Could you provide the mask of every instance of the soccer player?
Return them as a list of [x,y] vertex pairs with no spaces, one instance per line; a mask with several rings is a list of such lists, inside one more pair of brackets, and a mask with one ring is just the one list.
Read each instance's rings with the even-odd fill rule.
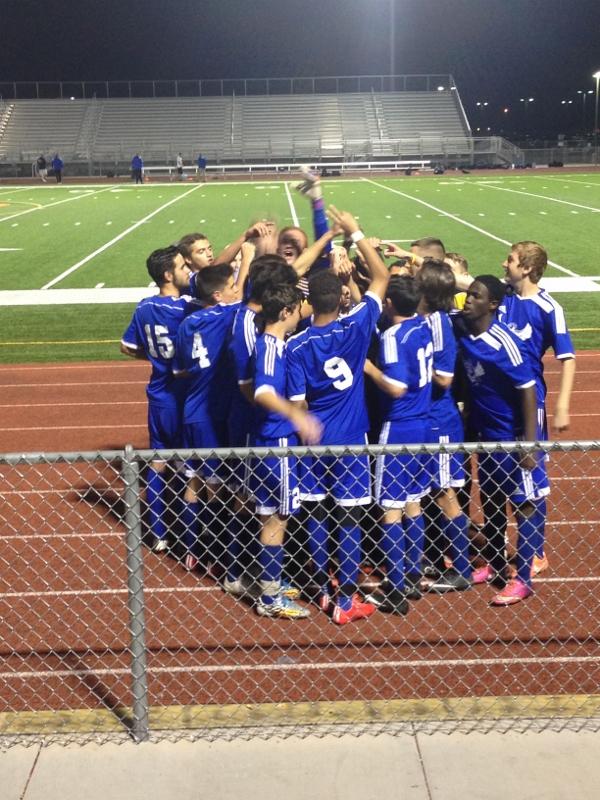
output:
[[143,166],[144,166],[142,158],[136,153],[132,159],[131,163],[132,177],[135,181],[136,184],[143,184]]
[[[381,392],[384,401],[383,422],[379,444],[425,443],[427,436],[427,421],[431,398],[433,344],[430,330],[424,319],[416,314],[420,296],[415,280],[407,275],[390,279],[385,298],[384,313],[391,324],[380,337],[379,368],[367,360],[364,370]],[[404,615],[408,610],[406,595],[416,598],[420,596],[419,585],[421,579],[424,539],[424,522],[420,502],[429,491],[429,483],[425,468],[427,459],[421,455],[379,455],[376,470],[376,501],[384,509],[381,546],[386,558],[388,586],[371,597],[382,611]]]
[[[431,332],[433,348],[432,397],[428,417],[427,442],[437,444],[459,443],[465,441],[462,420],[450,389],[454,376],[457,348],[449,313],[454,301],[456,286],[454,275],[447,263],[426,258],[415,280],[421,294],[419,312],[424,315]],[[452,568],[442,570],[441,574],[430,583],[428,591],[439,592],[470,589],[471,571],[469,557],[468,519],[461,509],[455,490],[465,485],[464,457],[461,453],[449,454],[438,453],[429,457],[427,469],[431,485],[431,496],[441,511],[441,515],[429,529],[434,530],[438,522],[443,537],[450,547]],[[442,545],[439,559],[444,553]]]
[[181,182],[183,179],[183,158],[181,152],[179,152],[176,157],[176,168],[179,179]]
[[177,245],[183,255],[188,266],[192,272],[198,272],[206,267],[210,266],[215,262],[212,245],[206,235],[202,233],[192,233],[186,235],[180,239]]
[[62,183],[62,174],[64,166],[64,162],[60,157],[58,153],[56,153],[53,158],[51,163],[55,178],[57,183]]
[[[307,406],[323,425],[322,443],[328,445],[365,445],[368,420],[365,403],[363,370],[368,347],[382,308],[382,302],[388,282],[387,268],[360,229],[354,217],[331,206],[329,210],[332,219],[356,244],[366,259],[371,275],[369,288],[362,300],[346,317],[338,319],[342,292],[342,280],[329,270],[321,270],[311,277],[309,284],[309,300],[315,313],[312,326],[290,339],[288,346],[288,375],[290,400]],[[309,511],[309,540],[321,610],[328,611],[331,604],[331,594],[328,585],[328,533],[323,501],[329,494],[335,502],[335,519],[338,525],[339,587],[332,616],[334,622],[342,624],[371,615],[376,610],[372,604],[361,602],[356,594],[359,565],[361,556],[361,509],[371,502],[369,459],[366,455],[316,458],[310,470],[303,467],[301,493]]]
[[[536,395],[534,374],[528,360],[521,350],[519,339],[503,324],[497,321],[497,311],[504,298],[505,286],[497,277],[485,275],[477,278],[469,287],[460,322],[465,323],[465,331],[459,331],[459,346],[470,391],[470,426],[481,441],[501,442],[518,440],[535,441],[537,432]],[[486,516],[484,529],[487,539],[485,554],[489,563],[481,580],[473,578],[475,583],[498,580],[506,586],[492,599],[492,605],[503,606],[520,602],[532,594],[531,571],[536,542],[539,535],[536,505],[549,491],[543,458],[535,454],[499,450],[479,455],[478,472],[481,496],[488,501],[487,507],[494,506],[503,511],[508,499],[512,503],[517,523],[517,576],[506,583],[505,531]]]
[[[265,322],[265,333],[257,338],[253,361],[254,371],[254,398],[256,405],[256,426],[255,445],[259,447],[282,447],[298,444],[298,437],[306,444],[318,444],[322,427],[316,418],[287,400],[286,346],[285,337],[295,329],[300,319],[301,293],[295,286],[283,285],[265,291],[262,300],[262,315]],[[283,546],[288,517],[300,507],[295,457],[267,457],[253,462],[251,476],[251,489],[256,501],[256,512],[260,521],[260,550],[259,561],[261,569],[260,589],[261,593],[256,606],[257,613],[261,616],[295,619],[309,617],[309,611],[294,601],[282,590]]]
[[[575,372],[575,353],[562,307],[538,284],[547,266],[547,253],[541,245],[532,241],[524,241],[513,245],[503,265],[506,283],[510,287],[499,310],[499,317],[523,343],[535,375],[537,402],[537,440],[548,440],[546,404],[546,387],[543,375],[543,357],[549,347],[561,365],[561,377],[553,421],[553,429],[556,433],[569,429],[569,407]],[[544,535],[538,544],[533,564],[534,575],[548,568],[548,561],[544,551]],[[538,503],[541,531],[546,517],[546,501],[542,500]]]
[[43,154],[41,154],[36,161],[37,172],[42,182],[47,182],[47,162]]
[[[121,352],[135,358],[148,359],[152,365],[152,373],[147,387],[149,440],[151,449],[173,449],[183,446],[181,420],[185,387],[183,383],[174,379],[171,368],[175,350],[175,341],[180,324],[192,309],[191,298],[183,294],[189,289],[190,271],[177,247],[172,246],[152,252],[147,260],[147,271],[159,288],[159,295],[141,300],[121,341]],[[168,550],[167,533],[164,521],[166,484],[166,461],[156,459],[151,462],[147,477],[147,500],[150,518],[150,528],[154,537],[153,549],[157,552]]]
[[[176,376],[188,378],[183,413],[183,435],[185,448],[213,448],[227,445],[227,420],[233,386],[230,365],[227,357],[227,342],[235,314],[239,308],[240,289],[234,282],[232,266],[226,264],[217,264],[196,274],[195,292],[203,307],[188,316],[178,331],[173,371]],[[224,480],[224,465],[217,460],[207,459],[201,464],[191,463],[187,471],[188,482],[184,495],[183,517],[185,554],[184,565],[188,570],[194,570],[199,562],[197,520],[199,515],[204,528],[208,528],[223,508],[219,492]],[[214,563],[220,559],[214,557],[220,543],[216,541],[211,556]],[[201,505],[200,500],[204,492],[205,503]]]

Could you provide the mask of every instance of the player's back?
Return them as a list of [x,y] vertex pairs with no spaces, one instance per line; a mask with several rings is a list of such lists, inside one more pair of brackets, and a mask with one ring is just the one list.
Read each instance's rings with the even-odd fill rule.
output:
[[233,383],[233,372],[227,349],[233,318],[240,304],[217,305],[197,311],[190,315],[181,326],[178,334],[174,370],[175,374],[186,373],[189,377],[184,409],[184,423],[200,422],[209,419],[226,419],[229,412]]
[[[433,347],[433,372],[448,379],[454,377],[457,354],[457,346],[449,314],[443,311],[438,311],[429,315],[426,319],[431,332]],[[434,382],[432,386],[432,400],[430,412],[430,417],[441,420],[458,415],[458,410],[455,403],[450,386],[445,388]]]
[[[286,357],[286,346],[284,341],[270,334],[266,333],[257,338],[255,349],[252,360],[252,367],[255,391],[256,395],[265,392],[273,392],[282,397],[286,398],[287,382]],[[295,430],[288,419],[275,412],[269,411],[257,404],[255,413],[256,419],[256,435],[261,440],[274,440],[285,437],[289,437]]]
[[363,299],[349,315],[323,326],[313,325],[288,341],[288,393],[291,400],[306,400],[309,410],[319,418],[323,426],[322,444],[362,443],[368,427],[368,420],[366,411],[363,368],[372,333],[381,310],[381,301],[374,295],[367,293]]
[[257,338],[256,321],[256,313],[246,305],[242,303],[235,316],[229,343],[229,356],[235,375],[236,386],[233,391],[229,425],[230,429],[230,442],[232,446],[243,446],[247,444],[247,436],[252,434],[254,427],[255,408],[246,399],[240,390],[240,386],[251,384],[253,380],[253,364],[252,360]]
[[175,379],[172,370],[176,339],[180,325],[193,307],[191,298],[186,296],[178,297],[157,295],[143,299],[136,308],[130,324],[122,338],[122,343],[133,349],[144,351],[152,366],[152,372],[147,388],[148,399],[155,404],[164,405],[174,405],[181,401],[185,387],[185,382]]
[[425,419],[429,411],[431,402],[432,362],[433,346],[430,328],[423,317],[416,316],[388,328],[380,337],[380,364],[386,380],[407,390],[401,397],[393,398],[387,394],[383,395],[384,410],[383,415],[385,420],[394,421],[403,421],[417,419]]

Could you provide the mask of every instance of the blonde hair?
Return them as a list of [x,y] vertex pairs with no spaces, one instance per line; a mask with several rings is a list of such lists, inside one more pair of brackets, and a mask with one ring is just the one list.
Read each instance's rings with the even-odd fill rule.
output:
[[547,252],[541,245],[533,241],[523,241],[512,245],[511,250],[516,251],[519,257],[520,265],[530,269],[528,276],[531,282],[537,284],[545,271],[548,261]]

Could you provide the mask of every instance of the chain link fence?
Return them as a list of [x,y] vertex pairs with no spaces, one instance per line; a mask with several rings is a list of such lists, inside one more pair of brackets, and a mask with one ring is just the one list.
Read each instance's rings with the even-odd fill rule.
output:
[[[517,519],[498,494],[485,527],[476,465],[492,453],[533,453],[533,447],[512,444],[258,449],[168,452],[136,451],[1,456],[2,502],[0,509],[0,613],[3,633],[0,648],[0,742],[80,742],[131,739],[299,734],[306,731],[495,730],[594,727],[600,716],[599,588],[600,580],[600,442],[536,444],[535,453],[546,451],[552,490],[547,502],[545,556],[535,560],[534,595],[508,608],[489,604],[519,565]],[[407,585],[408,607],[386,614],[382,605],[362,619],[341,625],[334,622],[341,573],[347,575],[349,552],[359,566],[358,598],[376,605],[389,591],[394,566],[378,503],[369,501],[350,514],[362,534],[351,547],[347,538],[348,507],[305,487],[318,474],[333,494],[345,471],[362,481],[355,464],[365,465],[375,492],[377,464],[388,470],[395,461],[416,480],[434,454],[463,459],[472,482],[461,498],[470,516],[470,570],[485,577],[481,584],[439,591],[440,576],[456,572],[457,550],[447,537],[437,504],[425,495],[421,500],[425,534],[419,580]],[[277,464],[300,471],[299,492],[289,490],[297,512],[289,515],[285,536],[282,591],[303,612],[297,620],[257,614],[261,591],[260,529],[269,503],[264,494]],[[193,540],[184,508],[192,471],[208,473],[211,478],[200,489]],[[159,528],[148,505],[150,465],[162,472],[164,507]],[[331,604],[327,613],[323,610],[322,555],[315,549],[315,520],[320,524]],[[233,552],[240,567],[236,585],[227,577]],[[256,516],[252,495],[258,496],[263,516]]]

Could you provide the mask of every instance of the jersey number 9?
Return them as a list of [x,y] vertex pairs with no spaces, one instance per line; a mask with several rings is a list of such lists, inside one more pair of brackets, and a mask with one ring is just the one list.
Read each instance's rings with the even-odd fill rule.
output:
[[353,382],[353,375],[346,361],[340,357],[333,357],[324,362],[324,371],[328,377],[334,379],[332,384],[335,389],[342,391],[352,386]]

